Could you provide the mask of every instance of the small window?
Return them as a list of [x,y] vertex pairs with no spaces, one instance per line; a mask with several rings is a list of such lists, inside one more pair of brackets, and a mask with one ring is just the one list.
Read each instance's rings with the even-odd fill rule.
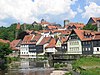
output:
[[86,50],[87,52],[87,47]]
[[97,48],[97,51],[99,51],[99,48]]
[[90,51],[90,48],[87,49]]

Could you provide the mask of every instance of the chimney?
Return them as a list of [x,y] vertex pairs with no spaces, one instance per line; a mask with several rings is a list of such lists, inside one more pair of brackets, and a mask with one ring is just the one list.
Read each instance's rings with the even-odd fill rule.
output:
[[70,21],[68,20],[64,20],[64,27],[69,24]]
[[100,20],[97,20],[97,31],[100,32]]

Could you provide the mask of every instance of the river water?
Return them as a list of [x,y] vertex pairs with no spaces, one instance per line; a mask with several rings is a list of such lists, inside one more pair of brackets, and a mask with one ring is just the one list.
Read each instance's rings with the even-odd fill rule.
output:
[[0,75],[50,75],[50,74],[53,70],[53,68],[50,68],[47,61],[35,62],[31,60],[22,60],[19,62],[14,62],[11,64],[9,69],[5,71],[0,71]]

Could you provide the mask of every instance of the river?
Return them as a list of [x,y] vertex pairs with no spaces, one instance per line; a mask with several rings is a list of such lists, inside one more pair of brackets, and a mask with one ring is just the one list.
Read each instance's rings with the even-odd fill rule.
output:
[[50,75],[50,74],[53,70],[53,68],[50,68],[47,61],[43,61],[39,62],[41,61],[37,62],[30,60],[22,60],[20,61],[11,63],[10,68],[8,70],[4,71],[0,71],[0,75]]

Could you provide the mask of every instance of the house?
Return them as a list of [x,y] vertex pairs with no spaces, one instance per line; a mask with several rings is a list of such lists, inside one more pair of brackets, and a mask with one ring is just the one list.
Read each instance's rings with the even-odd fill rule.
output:
[[51,37],[42,37],[44,38],[40,41],[41,42],[37,44],[37,47],[38,55],[44,55],[45,53],[45,49],[46,47],[49,43],[51,39]]
[[55,54],[57,52],[56,47],[56,39],[55,38],[51,38],[50,42],[48,44],[45,48],[45,54]]
[[84,26],[86,26],[82,23],[75,23],[72,22],[68,23],[66,26],[65,24],[65,28],[69,30],[78,29],[83,29]]
[[93,53],[92,40],[93,39],[95,35],[94,32],[93,32],[89,30],[84,30],[74,29],[76,30],[72,30],[71,35],[70,33],[67,43],[68,47],[67,51],[68,49],[67,53],[70,54],[79,54],[88,55],[92,55]]
[[96,55],[100,54],[100,32],[96,32],[95,35],[95,36],[92,41],[93,41],[93,54],[98,54]]
[[96,25],[97,26],[97,30],[99,33],[100,29],[100,17],[90,17],[89,21],[87,22],[87,26],[89,24]]
[[61,37],[57,39],[56,45],[57,53],[63,53],[67,51],[67,45],[66,40],[67,42],[68,37]]
[[9,55],[12,57],[18,57],[20,52],[20,45],[22,41],[19,39],[17,40],[12,40],[14,41],[10,42],[10,46],[13,51],[12,54]]
[[[20,58],[36,58],[36,51],[35,53],[36,49],[34,48],[35,44],[34,46],[35,42],[31,42],[31,41],[34,37],[36,35],[26,35],[23,40],[20,47]],[[31,53],[31,51],[32,51],[32,52]],[[33,51],[34,51],[34,52],[33,53]]]
[[89,24],[96,25],[97,21],[100,21],[100,17],[90,17],[90,18],[87,23],[87,26]]

